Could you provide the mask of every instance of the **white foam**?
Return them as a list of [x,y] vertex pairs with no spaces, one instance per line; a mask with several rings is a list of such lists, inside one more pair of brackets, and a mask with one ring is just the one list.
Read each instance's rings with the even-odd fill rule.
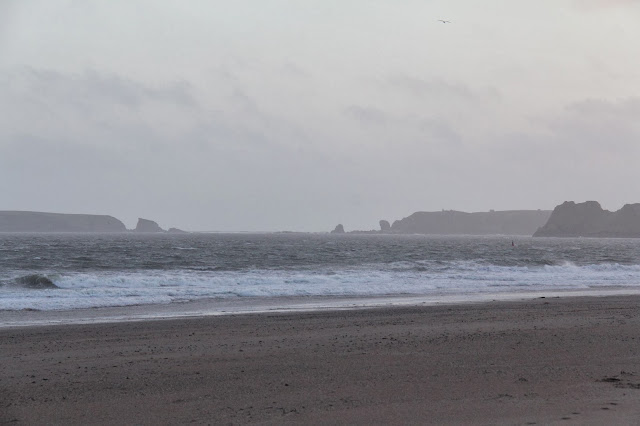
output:
[[290,297],[268,298],[204,299],[190,302],[158,305],[139,305],[131,307],[108,307],[89,309],[56,310],[44,311],[19,311],[5,312],[0,318],[0,328],[42,325],[81,324],[107,323],[194,317],[283,312],[299,312],[337,310],[347,310],[379,307],[444,305],[474,303],[484,303],[494,301],[530,300],[535,298],[609,296],[640,295],[640,289],[604,289],[600,290],[529,292],[512,292],[485,294],[466,294],[450,295],[434,294],[427,296],[389,296],[360,298],[356,297]]
[[333,296],[368,297],[410,295],[420,296],[441,295],[474,295],[510,292],[578,290],[619,287],[640,290],[640,265],[623,265],[615,263],[582,265],[568,264],[538,266],[500,266],[469,261],[439,262],[401,262],[338,270],[326,269],[292,271],[274,270],[257,270],[238,272],[192,271],[149,271],[142,273],[105,272],[79,273],[49,276],[60,289],[32,290],[5,286],[0,289],[0,310],[20,310],[24,309],[55,310],[151,304],[166,304],[210,298],[222,299]]

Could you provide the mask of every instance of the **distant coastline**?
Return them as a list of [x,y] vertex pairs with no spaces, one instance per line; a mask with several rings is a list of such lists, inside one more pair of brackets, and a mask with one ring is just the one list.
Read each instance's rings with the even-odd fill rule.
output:
[[380,220],[380,229],[365,231],[356,230],[347,232],[342,224],[337,225],[331,233],[336,234],[350,233],[357,234],[415,234],[438,235],[524,235],[538,237],[640,238],[640,203],[624,205],[620,210],[613,212],[603,209],[597,201],[588,201],[581,203],[566,201],[552,210],[523,210],[476,212],[472,213],[450,210],[444,210],[437,212],[416,212],[391,224],[386,220]]
[[576,203],[572,201],[566,201],[554,209],[547,223],[534,233],[533,237],[579,237],[614,238],[640,238],[640,203],[624,205],[621,209],[614,212],[604,210],[597,201],[588,201],[581,203]]
[[[546,223],[551,214],[551,210],[521,210],[476,212],[472,213],[450,210],[445,210],[434,212],[416,212],[407,217],[394,221],[392,225],[386,220],[380,220],[380,230],[362,231],[350,231],[350,233],[407,234],[453,235],[532,235],[535,231]],[[339,224],[332,232],[336,234],[345,233],[343,225]]]
[[[624,205],[620,210],[612,212],[604,209],[595,201],[576,203],[572,201],[566,201],[552,210],[515,210],[480,212],[471,213],[452,210],[429,212],[419,211],[391,223],[386,220],[379,220],[380,230],[356,230],[346,231],[344,225],[338,224],[330,234],[413,234],[436,235],[495,235],[549,237],[640,238],[640,203]],[[131,233],[159,233],[182,234],[189,233],[177,228],[162,229],[154,220],[139,218],[135,229],[127,229],[123,222],[113,216],[105,215],[56,213],[26,211],[0,211],[0,233]],[[295,233],[290,231],[281,231],[276,233]]]
[[122,221],[112,216],[107,215],[73,214],[26,211],[0,211],[0,232],[50,233],[65,232],[92,233],[124,233],[128,232],[147,233],[186,233],[178,228],[171,228],[167,231],[161,228],[155,221],[139,218],[136,228],[132,230],[128,230]]

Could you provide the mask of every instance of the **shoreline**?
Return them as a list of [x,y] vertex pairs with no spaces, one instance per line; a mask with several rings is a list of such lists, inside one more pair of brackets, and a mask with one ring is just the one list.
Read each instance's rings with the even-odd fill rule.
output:
[[223,423],[321,423],[522,424],[633,424],[640,416],[640,296],[618,296],[566,297],[447,305],[378,307],[370,309],[226,315],[131,322],[0,328],[1,380],[0,385],[0,423],[130,424]]
[[133,322],[235,315],[255,315],[279,313],[299,313],[371,309],[399,307],[440,306],[489,303],[497,301],[506,302],[530,301],[540,298],[558,298],[626,296],[640,296],[640,288],[611,286],[577,290],[562,289],[495,293],[481,293],[414,295],[344,296],[299,296],[260,298],[253,297],[237,298],[212,298],[164,304],[149,304],[54,310],[1,310],[0,329],[22,327]]

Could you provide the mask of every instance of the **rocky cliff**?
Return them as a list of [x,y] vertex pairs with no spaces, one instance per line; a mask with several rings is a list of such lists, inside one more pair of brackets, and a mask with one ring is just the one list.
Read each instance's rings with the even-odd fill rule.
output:
[[626,205],[616,212],[612,212],[603,209],[597,201],[589,201],[582,203],[571,202],[567,201],[554,209],[547,223],[535,232],[534,237],[623,237],[636,238],[640,237],[640,203]]
[[21,211],[0,211],[0,232],[127,232],[126,227],[122,222],[112,216],[102,215],[66,214]]
[[167,232],[171,234],[188,234],[189,232],[176,228],[172,227],[170,228],[169,228]]
[[342,224],[338,224],[331,232],[333,234],[344,234],[345,232],[344,228]]
[[524,210],[502,211],[478,212],[470,213],[450,210],[437,212],[417,212],[401,220],[394,221],[390,228],[385,231],[381,223],[381,230],[386,233],[417,234],[432,234],[453,235],[457,234],[482,235],[500,234],[505,235],[531,235],[549,219],[552,211],[544,210]]
[[139,218],[134,232],[148,233],[165,232],[156,222],[147,219]]

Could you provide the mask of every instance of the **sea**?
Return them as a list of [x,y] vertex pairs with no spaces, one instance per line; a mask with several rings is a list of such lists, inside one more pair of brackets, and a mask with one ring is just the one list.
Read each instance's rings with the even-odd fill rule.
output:
[[640,292],[640,239],[543,238],[502,236],[444,236],[373,234],[316,234],[310,233],[232,234],[210,233],[176,234],[8,234],[0,234],[0,326],[77,322],[116,321],[171,317],[296,310],[345,309],[383,305],[457,303],[489,300],[598,294],[635,294]]

